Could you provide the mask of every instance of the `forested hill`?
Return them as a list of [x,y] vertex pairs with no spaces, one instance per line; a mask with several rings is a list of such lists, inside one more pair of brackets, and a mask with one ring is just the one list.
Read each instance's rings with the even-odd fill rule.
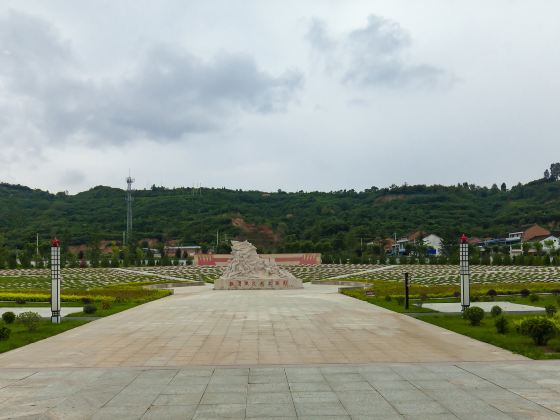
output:
[[[379,189],[374,187],[363,192],[348,191],[326,192],[269,193],[221,189],[202,189],[196,192],[189,188],[169,189],[158,187],[134,192],[134,239],[158,238],[165,240],[175,239],[182,244],[215,244],[217,230],[220,239],[247,238],[266,251],[315,251],[360,250],[360,244],[373,239],[406,234],[416,230],[436,233],[446,238],[456,237],[461,232],[480,237],[506,234],[524,224],[538,223],[555,230],[560,221],[560,182],[544,178],[524,185],[520,184],[510,189],[478,187],[466,184],[454,186],[404,186]],[[34,242],[37,231],[43,239],[56,235],[67,244],[80,244],[95,240],[120,240],[125,227],[126,207],[124,190],[100,186],[75,195],[55,194],[16,185],[0,184],[0,240],[11,247]]]

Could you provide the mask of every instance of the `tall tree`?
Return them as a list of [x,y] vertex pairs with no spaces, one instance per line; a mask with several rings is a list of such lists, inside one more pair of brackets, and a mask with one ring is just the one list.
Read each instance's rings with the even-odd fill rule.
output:
[[550,165],[550,178],[555,181],[557,181],[560,177],[560,163],[557,162]]

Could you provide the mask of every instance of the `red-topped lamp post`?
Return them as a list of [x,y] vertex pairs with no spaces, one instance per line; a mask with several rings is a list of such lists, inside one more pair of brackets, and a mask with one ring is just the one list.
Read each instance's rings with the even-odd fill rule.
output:
[[469,257],[468,240],[467,236],[463,234],[460,239],[460,269],[461,291],[461,305],[463,311],[470,306],[470,278]]
[[60,242],[56,238],[51,241],[51,313],[52,311],[51,319],[52,323],[60,324],[61,320],[60,311],[61,307],[60,298],[61,274],[60,265],[60,248],[59,246]]

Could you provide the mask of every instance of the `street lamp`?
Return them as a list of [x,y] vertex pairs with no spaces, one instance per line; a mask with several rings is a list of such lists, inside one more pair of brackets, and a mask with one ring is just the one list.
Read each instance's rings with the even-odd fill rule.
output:
[[461,291],[461,305],[463,311],[470,306],[470,277],[469,260],[468,256],[469,252],[468,245],[468,240],[467,235],[463,234],[460,239],[460,269]]
[[52,311],[51,319],[52,323],[59,324],[61,321],[60,311],[61,307],[60,298],[61,274],[60,267],[60,248],[59,246],[60,242],[56,238],[51,241],[51,313]]

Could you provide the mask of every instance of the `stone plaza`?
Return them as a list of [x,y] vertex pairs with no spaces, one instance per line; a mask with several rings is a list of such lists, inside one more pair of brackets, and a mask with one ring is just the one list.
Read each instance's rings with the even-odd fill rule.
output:
[[560,418],[560,363],[553,361],[535,361],[403,315],[339,294],[337,286],[307,285],[302,289],[214,291],[210,285],[179,288],[172,296],[145,304],[18,349],[0,355],[0,418],[77,419],[128,419],[147,418],[186,419],[243,418],[308,419],[423,419],[487,419]]

